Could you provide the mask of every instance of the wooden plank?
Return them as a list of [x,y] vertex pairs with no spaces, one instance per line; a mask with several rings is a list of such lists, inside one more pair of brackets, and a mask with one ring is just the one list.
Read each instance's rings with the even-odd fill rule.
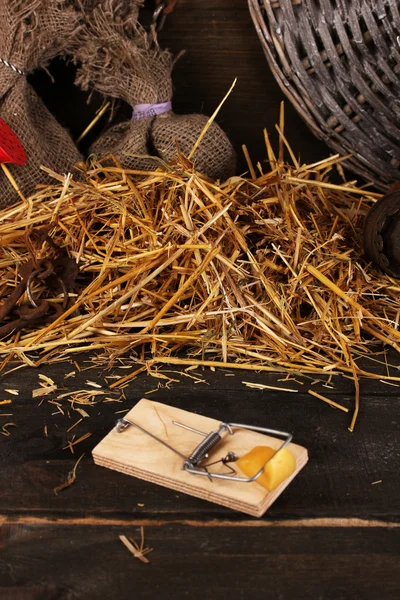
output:
[[[211,115],[236,77],[237,83],[233,92],[218,116],[218,121],[231,138],[238,152],[240,172],[248,170],[241,149],[242,143],[247,145],[254,164],[267,159],[262,130],[265,126],[271,135],[272,143],[277,144],[275,125],[279,119],[280,102],[285,99],[269,68],[249,13],[247,0],[197,0],[182,0],[174,13],[168,18],[160,39],[162,43],[176,52],[185,49],[185,55],[179,60],[173,73],[174,87],[174,107],[178,113],[201,112]],[[295,154],[301,153],[302,161],[313,162],[329,155],[327,147],[313,136],[289,102],[285,102],[285,123],[288,139],[292,143]]]
[[[119,540],[119,534],[141,541],[139,526],[61,526],[54,523],[47,526],[5,525],[1,532],[0,565],[0,595],[3,600],[65,600],[114,598],[130,600],[134,597],[144,599],[158,597],[188,598],[202,600],[206,597],[255,598],[275,597],[290,600],[322,598],[328,600],[361,598],[367,600],[398,598],[400,593],[398,570],[400,548],[398,529],[383,527],[306,527],[212,526],[169,524],[145,527],[145,545],[154,549],[148,556],[151,564],[145,565],[134,558]],[[37,586],[43,592],[38,595]]]
[[[142,517],[156,520],[161,514],[173,519],[178,515],[184,519],[199,515],[206,520],[215,517],[227,519],[242,518],[221,507],[110,471],[106,477],[103,469],[94,465],[90,455],[92,449],[108,432],[118,418],[143,396],[204,415],[213,415],[223,420],[247,422],[294,432],[294,441],[310,450],[310,460],[305,471],[300,474],[269,511],[267,519],[330,517],[354,517],[393,520],[399,520],[400,494],[399,476],[400,454],[399,440],[400,423],[397,417],[397,388],[382,386],[391,396],[378,395],[378,387],[371,396],[372,383],[362,382],[361,411],[355,432],[351,435],[348,430],[349,416],[306,394],[248,389],[241,382],[245,379],[274,386],[296,387],[296,382],[280,381],[283,377],[260,374],[225,376],[232,374],[226,371],[197,370],[207,383],[197,383],[178,373],[168,373],[180,382],[147,395],[160,381],[143,373],[124,390],[127,399],[117,403],[101,402],[93,406],[83,406],[90,416],[82,420],[70,433],[66,432],[81,416],[63,399],[64,417],[58,410],[56,405],[31,399],[31,390],[38,387],[38,375],[40,371],[54,379],[63,392],[75,389],[91,389],[85,382],[91,379],[106,387],[105,377],[130,372],[116,367],[111,371],[93,369],[79,373],[74,378],[64,379],[64,375],[76,367],[66,363],[56,363],[45,368],[17,371],[0,379],[0,396],[12,398],[12,404],[1,407],[0,413],[12,413],[12,417],[0,417],[0,424],[11,420],[18,426],[10,429],[10,437],[0,436],[0,463],[3,479],[8,484],[0,486],[0,516],[28,515],[60,517],[103,514],[112,517]],[[318,385],[313,388],[352,407],[352,383],[345,379],[338,382],[336,392]],[[81,453],[86,453],[78,468],[76,484],[55,496],[53,489],[64,481]],[[75,454],[64,448],[75,432],[77,438],[90,431],[93,435],[75,447]],[[20,389],[20,396],[9,396],[4,389]],[[87,357],[80,362],[83,368],[93,366]],[[310,386],[306,379],[304,387]]]
[[[130,425],[125,432],[120,432],[115,428],[93,449],[92,454],[96,464],[181,492],[254,516],[259,517],[265,513],[305,465],[308,459],[307,449],[291,442],[287,447],[295,459],[296,467],[293,473],[274,490],[268,491],[256,482],[249,484],[223,480],[211,480],[206,477],[190,474],[183,470],[184,460],[144,432]],[[142,428],[177,450],[184,456],[190,456],[201,440],[196,433],[176,426],[174,422],[181,423],[196,430],[210,433],[219,429],[220,421],[146,399],[142,399],[126,414],[126,419]],[[257,446],[268,446],[277,451],[284,442],[280,439],[252,431],[234,429],[234,435],[225,435],[221,441],[218,453],[211,454],[208,462],[213,462],[231,451],[242,457]],[[226,466],[221,463],[210,468],[211,472],[222,474],[227,472]],[[247,476],[236,468],[237,477]]]

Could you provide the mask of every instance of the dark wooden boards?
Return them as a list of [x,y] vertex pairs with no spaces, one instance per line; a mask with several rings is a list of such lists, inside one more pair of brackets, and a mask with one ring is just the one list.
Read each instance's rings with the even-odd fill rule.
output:
[[[248,388],[241,382],[248,381],[296,389],[309,388],[306,379],[303,386],[293,381],[282,381],[283,376],[238,372],[197,370],[206,383],[197,383],[176,372],[167,374],[180,381],[147,396],[155,400],[224,420],[252,423],[292,431],[295,441],[309,449],[310,462],[264,518],[269,519],[329,517],[399,520],[400,503],[399,468],[400,462],[398,405],[398,388],[372,382],[362,382],[362,403],[360,416],[354,434],[347,430],[351,415],[335,409],[303,392],[292,393]],[[12,398],[12,404],[0,407],[0,413],[12,413],[13,417],[1,418],[0,424],[12,421],[18,426],[10,429],[11,436],[0,438],[0,463],[4,480],[10,483],[0,488],[0,515],[12,516],[17,514],[55,517],[99,514],[118,517],[135,516],[142,518],[191,518],[198,514],[203,519],[218,517],[239,520],[243,517],[226,509],[95,466],[91,457],[91,450],[110,429],[120,414],[115,412],[131,408],[141,397],[164,381],[142,374],[125,389],[126,400],[116,403],[100,402],[94,406],[82,406],[91,416],[84,419],[70,433],[66,432],[81,416],[72,410],[66,400],[61,401],[65,416],[57,412],[57,405],[31,398],[31,390],[38,387],[38,370],[28,369],[9,374],[0,381],[1,397]],[[128,371],[120,368],[108,373],[101,369],[78,372],[75,378],[64,379],[64,375],[75,367],[65,363],[59,363],[39,370],[52,378],[61,387],[57,393],[81,389],[90,390],[87,379],[106,386],[104,378],[115,373],[125,375]],[[352,409],[352,382],[342,378],[334,391],[320,385],[312,387]],[[53,488],[60,484],[84,451],[86,455],[78,468],[77,484],[55,496]],[[92,435],[76,447],[75,454],[64,448],[74,433],[77,438],[89,431]],[[4,389],[20,389],[19,397],[8,395]],[[165,371],[176,370],[166,367]]]
[[[80,416],[70,410],[71,418],[56,413],[56,405],[31,399],[31,391],[38,386],[38,369],[13,372],[0,380],[1,397],[8,396],[13,402],[2,407],[2,412],[10,412],[17,427],[10,430],[11,436],[0,438],[0,466],[3,484],[0,489],[0,598],[7,600],[65,600],[139,597],[208,598],[266,598],[329,600],[361,598],[368,600],[398,598],[399,522],[399,431],[397,387],[362,381],[362,409],[355,433],[348,433],[349,416],[305,394],[245,388],[242,380],[295,388],[301,385],[270,375],[198,370],[207,383],[196,384],[178,373],[169,374],[180,381],[151,395],[154,399],[217,417],[286,428],[295,433],[295,440],[309,448],[310,463],[261,520],[253,519],[217,506],[93,465],[90,450],[115,422],[115,412],[129,407],[161,381],[143,374],[125,389],[126,399],[119,403],[102,403],[84,409],[91,415],[67,434],[67,430]],[[104,385],[106,376],[114,374],[99,368],[78,373],[76,378],[64,379],[64,374],[75,368],[64,362],[39,369],[67,389],[89,389],[87,379]],[[117,536],[126,534],[138,540],[141,524],[145,526],[147,544],[154,549],[150,565],[144,565],[130,555]],[[314,388],[350,407],[353,386],[349,380],[341,379],[334,392],[321,386]],[[87,454],[79,466],[76,483],[56,496],[53,489],[63,481],[83,451]],[[75,456],[63,448],[74,430],[78,437],[90,430],[92,436],[77,446]],[[19,397],[7,394],[4,389],[19,389]]]
[[110,526],[88,525],[9,525],[3,528],[0,551],[0,595],[3,600],[100,600],[113,598],[120,600],[165,598],[201,600],[205,598],[259,599],[272,598],[314,599],[318,598],[326,600],[382,598],[386,600],[398,598],[400,593],[398,567],[400,550],[398,529],[387,527],[310,527],[299,525],[261,527],[244,524],[235,525],[160,523],[145,527],[145,542],[154,551],[148,555],[151,564],[143,564],[133,557],[118,539],[121,534],[140,541],[139,527],[135,524]]

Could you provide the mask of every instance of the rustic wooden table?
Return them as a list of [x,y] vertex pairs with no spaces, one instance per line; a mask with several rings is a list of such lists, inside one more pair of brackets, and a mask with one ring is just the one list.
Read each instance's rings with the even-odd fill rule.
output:
[[[0,436],[0,460],[2,479],[0,490],[0,597],[5,600],[51,600],[119,598],[212,598],[351,599],[399,598],[399,520],[400,512],[398,387],[361,381],[362,408],[355,432],[348,433],[349,416],[306,394],[309,385],[279,381],[279,376],[203,371],[207,383],[197,384],[183,376],[170,388],[163,388],[148,397],[217,418],[240,421],[293,431],[296,441],[309,449],[310,463],[267,513],[259,520],[95,466],[91,458],[91,449],[113,427],[117,411],[127,409],[159,383],[144,373],[124,390],[127,398],[121,404],[103,402],[86,408],[88,415],[71,432],[66,431],[81,417],[63,402],[64,416],[52,403],[32,399],[32,389],[38,388],[38,370],[16,371],[0,379],[0,400],[10,398],[13,403],[0,405],[1,423],[12,422],[18,427],[9,427],[10,436]],[[244,0],[181,0],[177,12],[169,17],[161,41],[177,51],[186,47],[187,53],[176,66],[174,106],[178,112],[203,111],[210,114],[226,92],[234,78],[238,77],[237,87],[217,117],[238,148],[245,142],[254,160],[264,160],[263,126],[273,132],[282,96],[268,69]],[[72,88],[73,70],[54,64],[55,86],[50,86],[46,75],[36,75],[35,84],[53,110],[78,136],[93,114],[97,103],[85,106],[85,96]],[[306,161],[319,160],[329,152],[314,139],[290,106],[286,107],[286,131],[295,151]],[[87,379],[107,386],[106,377],[112,374],[102,369],[83,371],[74,378],[63,379],[74,367],[66,362],[39,369],[68,390],[89,389]],[[146,544],[154,549],[148,566],[135,559],[118,539],[120,534],[140,540],[140,525],[145,527]],[[351,407],[353,391],[351,380],[341,379],[334,392],[317,385],[314,389]],[[304,390],[296,393],[249,389],[241,381],[252,381]],[[54,488],[60,485],[83,453],[75,484],[55,495]],[[75,433],[77,438],[87,433],[92,435],[75,447],[75,454],[64,448]],[[19,389],[19,396],[10,395],[4,389]]]
[[[0,441],[1,488],[0,495],[0,597],[8,600],[99,599],[152,598],[159,594],[173,598],[268,598],[399,598],[400,588],[398,572],[400,514],[398,389],[369,381],[361,382],[362,406],[355,433],[348,432],[349,416],[306,394],[310,382],[281,381],[283,376],[223,371],[197,370],[204,384],[175,373],[169,375],[180,381],[146,396],[161,381],[143,373],[124,390],[127,399],[119,403],[101,401],[93,406],[83,406],[89,415],[68,432],[80,417],[65,399],[61,401],[64,414],[48,399],[32,399],[32,389],[38,388],[39,370],[27,369],[8,374],[0,381],[0,397],[12,399],[12,404],[1,405],[1,412],[13,415],[0,421],[16,423]],[[310,462],[261,520],[251,517],[94,465],[90,451],[113,426],[116,418],[143,396],[210,416],[293,431],[296,442],[309,448]],[[76,368],[65,362],[39,369],[59,385],[57,393],[92,388],[85,382],[94,381],[106,388],[113,374],[126,375],[126,369],[105,370],[97,368],[76,372],[76,377],[63,377]],[[144,525],[146,545],[154,549],[147,566],[133,557],[119,540],[121,534],[140,541],[140,525]],[[350,379],[338,380],[335,391],[318,384],[312,388],[351,407],[353,390]],[[302,390],[296,393],[249,389],[242,381],[257,382]],[[54,489],[66,480],[69,472],[83,453],[74,484],[55,495]],[[92,435],[74,447],[75,455],[66,447],[75,434],[77,440],[87,432]],[[10,395],[5,389],[19,389],[19,396]],[[82,368],[93,366],[89,359],[80,362]]]

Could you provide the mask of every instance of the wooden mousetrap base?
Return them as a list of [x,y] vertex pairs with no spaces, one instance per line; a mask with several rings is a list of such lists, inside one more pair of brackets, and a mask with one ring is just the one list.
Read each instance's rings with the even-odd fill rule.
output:
[[[255,482],[245,483],[221,480],[210,481],[207,477],[198,476],[188,473],[182,469],[183,459],[143,432],[132,426],[120,433],[114,428],[93,450],[94,462],[98,465],[113,469],[193,496],[201,498],[256,517],[261,517],[304,466],[308,459],[307,449],[291,442],[288,447],[296,459],[296,471],[271,493]],[[188,457],[202,438],[195,433],[174,425],[174,420],[196,429],[207,433],[218,429],[221,421],[202,416],[143,398],[125,417],[165,441]],[[256,446],[262,445],[277,448],[282,444],[282,440],[252,431],[236,430],[234,435],[226,435],[210,456],[210,462],[222,458],[229,451],[234,451],[238,456],[242,456]],[[227,467],[221,463],[210,468],[218,472],[227,472]],[[239,471],[239,476],[245,476]]]

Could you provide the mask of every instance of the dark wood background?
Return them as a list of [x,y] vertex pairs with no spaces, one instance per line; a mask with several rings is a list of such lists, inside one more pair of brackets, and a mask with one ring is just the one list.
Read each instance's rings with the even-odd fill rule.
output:
[[[15,423],[8,437],[0,435],[0,599],[5,600],[126,600],[162,597],[201,600],[205,598],[309,600],[399,599],[400,505],[399,396],[397,387],[361,380],[361,410],[355,433],[348,433],[349,416],[301,392],[294,394],[245,388],[243,380],[282,386],[281,377],[240,373],[228,378],[225,372],[203,371],[207,384],[197,385],[180,376],[181,382],[154,394],[153,399],[217,418],[247,422],[292,431],[296,441],[309,449],[310,463],[261,520],[256,519],[95,466],[91,458],[91,449],[112,428],[118,410],[129,408],[158,383],[144,373],[127,388],[125,402],[85,407],[90,415],[68,434],[68,429],[78,418],[76,413],[61,415],[54,405],[32,399],[32,389],[38,388],[38,372],[33,369],[14,372],[0,378],[0,399],[9,398],[13,403],[1,407],[0,427],[7,421]],[[274,132],[282,95],[269,71],[249,15],[246,0],[181,0],[175,14],[169,16],[160,41],[175,51],[188,50],[176,67],[174,106],[177,112],[203,111],[210,115],[237,76],[238,84],[217,118],[239,150],[245,142],[254,161],[265,159],[262,128]],[[57,61],[50,67],[56,83],[52,84],[46,73],[35,74],[34,83],[52,110],[77,138],[94,114],[101,100],[95,97],[89,106],[85,95],[73,86],[74,68]],[[306,162],[317,160],[328,154],[287,103],[285,128],[294,148]],[[87,378],[106,386],[109,373],[101,369],[85,371],[66,381],[63,375],[75,368],[66,362],[39,369],[69,390],[87,388]],[[144,565],[130,555],[117,537],[122,534],[140,540],[140,525],[144,525],[148,545],[154,548],[150,565]],[[343,377],[332,391],[317,385],[314,389],[353,408],[353,383]],[[54,488],[64,481],[78,458],[84,452],[74,485],[55,496]],[[93,435],[79,445],[74,456],[64,448],[72,433],[79,436],[89,432]],[[19,390],[18,398],[5,392],[9,388]],[[118,116],[130,115],[125,105]],[[92,365],[81,359],[82,368]]]

